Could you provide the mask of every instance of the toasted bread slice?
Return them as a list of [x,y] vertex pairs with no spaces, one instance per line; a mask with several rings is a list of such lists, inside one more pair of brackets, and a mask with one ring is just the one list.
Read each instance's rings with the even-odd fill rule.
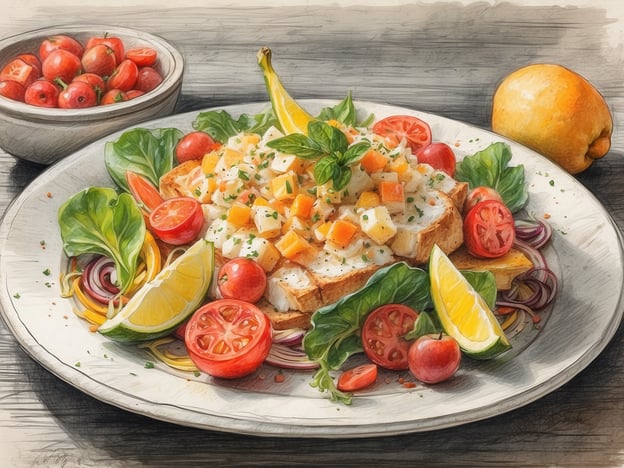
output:
[[159,182],[159,190],[164,199],[182,196],[186,196],[195,198],[202,203],[208,203],[210,199],[209,181],[204,174],[199,160],[188,160],[175,167],[162,176]]
[[290,310],[285,312],[279,311],[271,304],[267,301],[263,299],[257,305],[268,317],[270,319],[273,330],[285,330],[293,328],[301,328],[306,329],[310,328],[311,322],[311,313]]
[[493,273],[496,281],[496,285],[499,290],[505,290],[510,289],[513,279],[533,267],[532,263],[520,250],[513,248],[505,255],[501,257],[492,259],[478,258],[472,255],[463,246],[448,256],[458,270],[489,271]]

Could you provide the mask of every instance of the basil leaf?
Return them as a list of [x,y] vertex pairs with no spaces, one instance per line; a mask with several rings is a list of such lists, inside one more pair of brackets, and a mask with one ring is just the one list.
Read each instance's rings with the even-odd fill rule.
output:
[[412,330],[406,334],[403,338],[408,341],[414,340],[426,334],[439,333],[441,329],[436,323],[433,318],[429,313],[420,311],[418,317],[415,322]]
[[106,169],[116,185],[125,191],[129,191],[125,175],[126,171],[138,173],[148,179],[153,185],[158,186],[160,178],[174,166],[175,158],[174,154],[176,145],[183,135],[180,130],[173,128],[166,128],[151,130],[138,128],[124,132],[116,142],[106,142],[104,153]]
[[321,110],[318,119],[323,121],[336,120],[346,125],[356,126],[356,110],[352,100],[351,92],[349,92],[345,99],[335,106],[333,107],[326,107]]
[[252,116],[245,114],[241,114],[238,119],[233,118],[226,110],[214,110],[199,113],[193,122],[192,126],[195,130],[207,132],[214,139],[222,143],[226,143],[229,138],[241,132],[246,131],[259,134],[263,134],[272,126],[279,127],[277,120],[272,110]]
[[142,214],[129,193],[118,194],[113,188],[91,187],[75,194],[62,205],[57,213],[65,253],[70,257],[88,253],[104,255],[114,260],[122,294],[132,285],[136,272],[138,258],[144,241],[146,228]]
[[313,121],[308,124],[308,135],[320,148],[325,153],[330,154],[338,152],[343,153],[348,149],[348,142],[345,134],[337,128],[321,121]]
[[302,134],[295,133],[266,142],[268,146],[271,148],[286,154],[292,154],[304,159],[317,159],[324,155],[325,153],[315,141]]
[[491,309],[495,308],[497,296],[497,290],[495,276],[489,271],[461,271],[462,275],[466,278],[471,285],[482,297]]
[[350,167],[336,164],[334,170],[332,177],[333,190],[339,191],[343,190],[348,184],[352,176],[352,172]]
[[512,156],[509,145],[502,142],[495,142],[483,150],[464,158],[457,166],[455,178],[460,181],[467,182],[471,189],[480,186],[487,186],[495,189],[501,196],[504,202],[513,214],[525,206],[528,200],[528,191],[525,180],[523,164],[513,167],[508,166]]
[[333,179],[335,171],[337,167],[337,159],[333,156],[326,156],[315,163],[313,175],[317,185],[322,185],[329,181]]
[[320,367],[313,378],[312,385],[317,387],[321,391],[329,391],[331,398],[348,404],[350,400],[348,396],[338,391],[329,374],[330,370],[336,370],[351,356],[362,351],[360,330],[368,314],[377,307],[389,303],[401,303],[420,311],[430,307],[429,276],[424,270],[408,266],[404,261],[381,268],[371,276],[363,288],[342,298],[334,304],[323,307],[314,313],[311,320],[312,328],[304,337],[303,344],[306,353],[309,358],[319,363]]
[[352,164],[358,161],[370,148],[370,143],[367,141],[360,141],[348,147],[347,151],[343,154],[341,159],[338,161],[342,164],[347,165]]

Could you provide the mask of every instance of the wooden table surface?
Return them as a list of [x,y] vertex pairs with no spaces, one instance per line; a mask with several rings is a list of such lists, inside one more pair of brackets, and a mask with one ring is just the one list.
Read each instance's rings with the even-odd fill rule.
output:
[[[379,6],[370,3],[343,5],[319,2],[296,2],[301,6],[241,5],[230,7],[215,3],[152,1],[123,6],[126,2],[9,2],[8,12],[0,16],[0,38],[41,27],[73,23],[97,23],[136,27],[163,36],[177,46],[187,60],[182,94],[175,112],[266,99],[262,78],[254,59],[259,46],[268,45],[274,50],[274,63],[291,93],[298,98],[343,98],[350,89],[357,100],[369,100],[405,106],[442,115],[488,129],[491,96],[502,77],[519,66],[535,62],[555,62],[571,67],[594,83],[609,103],[616,126],[611,153],[576,178],[602,202],[620,228],[624,227],[624,131],[624,15],[618,1],[581,2],[579,6],[558,6],[550,4],[427,3]],[[264,438],[198,430],[149,419],[100,402],[59,379],[28,357],[0,322],[0,466],[72,467],[77,466],[278,466],[316,465],[371,466],[624,466],[624,348],[622,327],[598,359],[563,387],[533,403],[494,418],[444,430],[380,438],[336,440]],[[19,160],[0,150],[0,213],[45,167]]]

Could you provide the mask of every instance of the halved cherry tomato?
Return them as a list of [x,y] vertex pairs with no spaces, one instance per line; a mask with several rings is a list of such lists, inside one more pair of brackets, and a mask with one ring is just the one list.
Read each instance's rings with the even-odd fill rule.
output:
[[174,152],[179,163],[181,163],[189,160],[200,159],[207,153],[219,147],[220,143],[216,142],[212,137],[205,132],[201,131],[195,131],[187,134],[179,141]]
[[252,304],[234,299],[220,299],[204,305],[196,311],[186,325],[185,343],[189,356],[200,370],[214,377],[230,379],[243,377],[255,371],[265,360],[272,345],[272,332],[270,320],[259,308]]
[[157,51],[150,47],[138,47],[126,51],[126,58],[131,60],[135,62],[139,67],[151,66],[156,62],[157,56]]
[[500,194],[493,188],[486,186],[479,186],[470,190],[467,196],[463,206],[463,212],[466,213],[478,203],[482,201],[491,200],[496,200],[502,203],[504,202]]
[[423,147],[416,153],[416,157],[419,163],[425,163],[437,170],[442,171],[452,177],[454,176],[456,168],[456,157],[454,152],[450,146],[442,142],[434,142]]
[[164,200],[155,186],[144,177],[137,173],[130,171],[126,171],[125,176],[130,192],[141,208],[147,211],[148,213],[151,212],[164,202]]
[[26,88],[31,84],[39,77],[36,69],[21,59],[16,58],[3,67],[0,73],[0,81],[12,80],[17,82]]
[[378,368],[376,364],[365,364],[349,369],[343,372],[339,377],[337,383],[337,387],[340,391],[349,392],[353,392],[361,390],[371,385],[376,381],[378,373]]
[[404,304],[386,304],[372,311],[365,320],[362,330],[362,343],[366,356],[373,362],[384,368],[394,370],[404,370],[408,368],[408,351],[411,343],[402,337],[412,330],[419,313]]
[[398,146],[402,139],[406,139],[407,143],[411,149],[412,153],[415,154],[422,147],[429,145],[432,140],[431,130],[428,124],[417,117],[404,115],[395,115],[383,119],[377,122],[373,127],[373,132],[385,138],[387,144],[392,148]]
[[129,100],[134,99],[145,94],[143,91],[136,89],[131,89],[125,93],[128,99]]
[[38,79],[41,75],[42,64],[40,59],[34,54],[30,53],[25,53],[18,56],[15,58],[20,59],[28,64],[34,68],[36,73]]
[[505,204],[495,200],[487,200],[478,203],[466,214],[463,227],[464,242],[469,252],[474,256],[486,258],[495,258],[506,254],[512,248],[515,238],[515,227],[512,213]]
[[266,289],[267,283],[267,279],[266,274],[260,264],[249,258],[239,257],[227,261],[220,269],[217,276],[217,284],[219,291],[224,298],[234,298],[253,303],[257,302],[263,295]]
[[24,86],[17,82],[13,80],[5,80],[0,82],[0,95],[13,100],[18,101],[24,101],[25,94],[25,90]]
[[107,81],[107,85],[108,89],[120,89],[123,91],[127,91],[134,88],[138,77],[138,68],[135,63],[130,60],[126,59],[119,63],[113,72],[109,77]]
[[149,219],[150,228],[155,236],[164,242],[174,245],[181,245],[186,244],[196,239],[204,224],[204,217],[203,210],[200,203],[195,199],[191,197],[176,197],[166,200],[155,208],[150,214]]

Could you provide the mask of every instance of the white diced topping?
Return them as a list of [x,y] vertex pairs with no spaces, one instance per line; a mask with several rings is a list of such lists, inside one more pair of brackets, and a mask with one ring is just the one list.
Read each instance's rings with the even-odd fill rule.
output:
[[391,217],[390,213],[387,207],[383,206],[379,206],[365,210],[365,211],[360,214],[360,225],[363,232],[379,245],[384,244],[397,234],[397,228]]

